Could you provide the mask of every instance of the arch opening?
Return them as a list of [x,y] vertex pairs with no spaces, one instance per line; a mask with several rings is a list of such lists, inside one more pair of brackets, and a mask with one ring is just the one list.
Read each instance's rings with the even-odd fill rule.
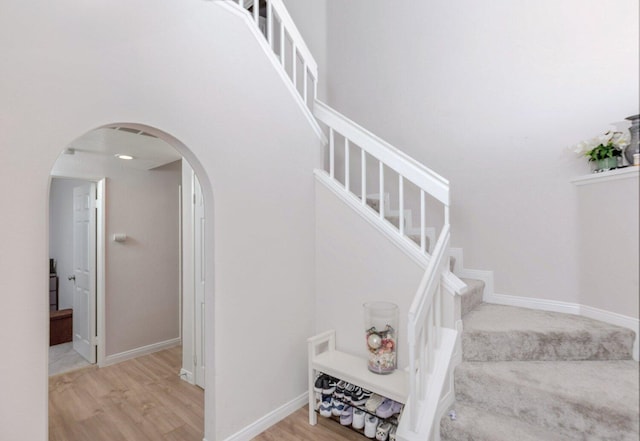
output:
[[[176,358],[176,352],[169,349],[179,343],[182,349],[175,377],[204,388],[204,366],[207,360],[213,360],[213,354],[205,354],[206,341],[213,342],[213,325],[205,326],[204,304],[208,305],[207,317],[213,317],[213,259],[203,258],[213,255],[213,193],[209,178],[198,158],[177,138],[157,128],[138,123],[112,123],[89,131],[66,146],[52,167],[49,182],[49,210],[51,214],[54,192],[62,181],[69,187],[84,182],[96,187],[96,211],[95,274],[90,281],[96,288],[94,316],[95,324],[96,362],[101,368],[122,363],[137,356],[144,356],[166,348],[169,352],[165,359]],[[171,305],[172,289],[164,297],[157,294],[166,283],[166,275],[175,276],[175,304]],[[195,439],[204,438],[204,397],[202,393],[202,422]],[[151,150],[160,143],[165,144],[164,154],[154,157]],[[177,208],[176,212],[157,215],[168,207]],[[194,197],[200,197],[200,211],[192,202]],[[168,257],[167,248],[177,244],[177,249]],[[198,379],[195,352],[202,369]],[[195,278],[205,281],[197,292]],[[50,221],[48,237],[50,253],[52,238]],[[154,323],[161,325],[153,337]],[[213,364],[207,371],[213,378]],[[171,186],[179,176],[179,186]],[[213,382],[209,382],[208,388],[213,388]],[[50,400],[53,393],[50,385]]]

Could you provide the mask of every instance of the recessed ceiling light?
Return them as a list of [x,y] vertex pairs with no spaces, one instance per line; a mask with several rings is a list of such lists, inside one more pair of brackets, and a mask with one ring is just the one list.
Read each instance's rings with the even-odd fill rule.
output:
[[126,160],[130,160],[134,159],[134,157],[129,155],[123,154],[116,154],[115,157],[119,159]]

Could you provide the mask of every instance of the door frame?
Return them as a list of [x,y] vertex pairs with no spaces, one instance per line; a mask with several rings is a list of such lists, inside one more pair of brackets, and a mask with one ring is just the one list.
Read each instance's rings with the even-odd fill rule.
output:
[[49,178],[82,180],[95,183],[96,185],[96,272],[95,276],[96,284],[96,336],[94,336],[97,347],[97,366],[103,367],[106,354],[105,340],[106,332],[105,320],[106,316],[105,279],[105,265],[106,235],[105,230],[106,224],[105,220],[106,192],[106,177],[85,176],[81,174],[72,176],[52,173]]

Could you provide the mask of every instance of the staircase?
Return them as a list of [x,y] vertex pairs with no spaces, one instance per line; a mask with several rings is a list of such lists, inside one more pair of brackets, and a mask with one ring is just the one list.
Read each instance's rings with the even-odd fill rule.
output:
[[[315,178],[425,269],[407,317],[407,345],[409,349],[409,395],[397,434],[399,441],[446,440],[503,441],[522,440],[638,440],[638,364],[630,359],[635,336],[632,331],[581,317],[482,303],[484,283],[473,279],[460,280],[453,273],[454,259],[450,257],[449,184],[447,180],[348,119],[317,99],[318,67],[281,0],[262,0],[254,7],[255,0],[234,0],[222,3],[226,7],[239,10],[260,36],[260,42],[316,132],[327,146],[324,170],[315,170]],[[453,372],[457,340],[461,342],[463,362]],[[445,411],[453,400],[455,387],[455,403],[448,417]]]
[[638,362],[631,360],[632,347],[635,336],[632,331],[579,316],[482,303],[483,282],[465,280],[469,288],[462,296],[464,330],[461,337],[463,362],[456,368],[454,377],[456,401],[449,414],[441,418],[440,429],[442,441],[488,441],[595,440],[635,441],[639,439]]

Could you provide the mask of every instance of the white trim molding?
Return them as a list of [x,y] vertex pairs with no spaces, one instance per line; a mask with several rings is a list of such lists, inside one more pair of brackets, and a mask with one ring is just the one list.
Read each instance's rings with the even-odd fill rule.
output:
[[141,347],[134,349],[111,355],[105,357],[104,362],[98,366],[100,367],[104,367],[119,363],[127,360],[150,354],[177,346],[181,344],[181,338],[175,338]]
[[225,441],[249,441],[302,407],[308,403],[308,392],[305,392],[282,406],[272,411],[224,440]]
[[583,185],[600,183],[614,180],[627,179],[636,177],[636,178],[640,176],[640,167],[634,166],[628,166],[630,167],[621,168],[599,173],[593,173],[588,175],[584,175],[573,179],[570,182],[578,186]]
[[387,222],[381,222],[377,212],[367,205],[362,205],[361,200],[351,193],[348,193],[331,178],[326,171],[316,169],[314,173],[317,181],[323,184],[330,190],[340,199],[391,241],[395,245],[404,252],[417,264],[425,269],[429,261],[429,257],[421,252],[409,238],[399,236],[397,229]]
[[491,303],[553,312],[557,312],[582,316],[614,325],[620,326],[634,331],[636,335],[633,347],[633,359],[638,361],[640,354],[639,336],[640,332],[640,320],[638,319],[580,304],[552,300],[524,297],[493,293],[484,297],[484,301]]
[[181,368],[179,375],[180,378],[185,381],[191,384],[195,384],[194,380],[194,376],[193,373],[183,368]]

